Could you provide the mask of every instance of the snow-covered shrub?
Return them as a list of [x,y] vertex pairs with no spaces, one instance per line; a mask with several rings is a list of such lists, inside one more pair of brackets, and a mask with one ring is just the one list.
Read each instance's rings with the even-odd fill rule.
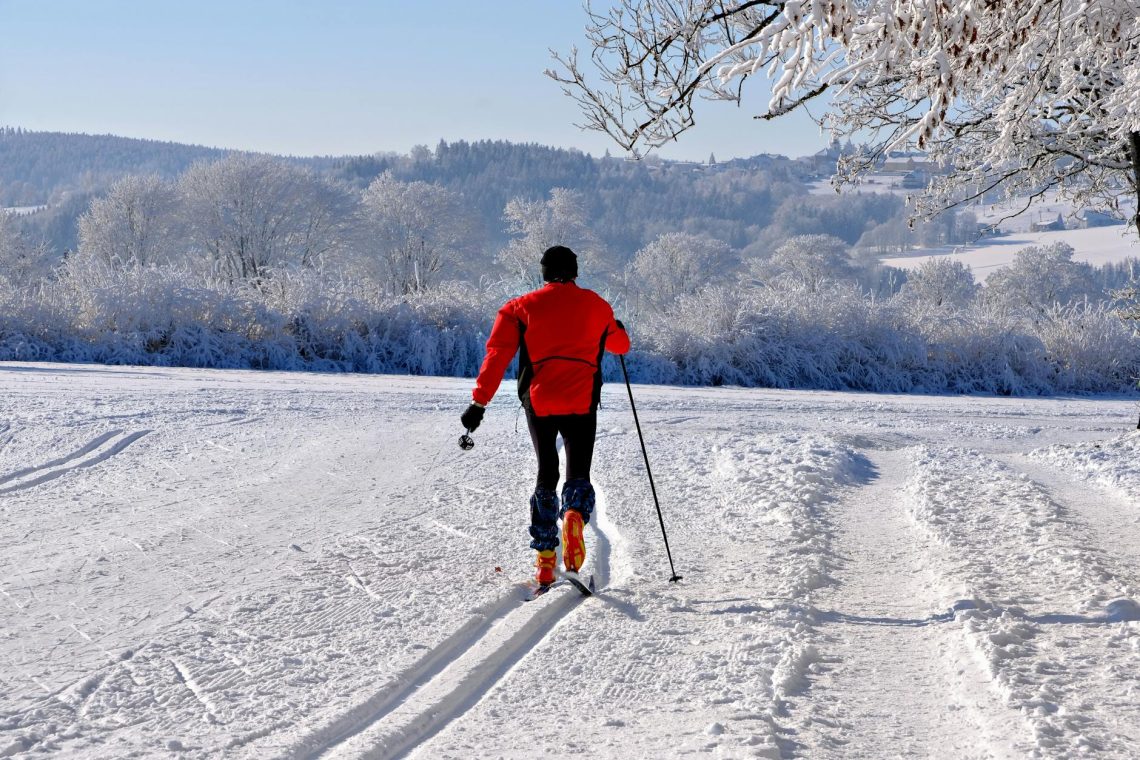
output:
[[[741,289],[728,287],[711,288],[679,302],[677,309],[652,319],[646,326],[644,351],[662,356],[675,366],[674,381],[689,384],[735,384],[749,386],[876,389],[886,391],[905,391],[914,385],[908,374],[896,370],[922,361],[922,344],[916,337],[881,321],[889,307],[866,299],[852,286],[831,286],[817,291],[797,282],[782,288]],[[656,380],[636,372],[642,381]]]
[[988,277],[983,294],[984,300],[995,305],[1002,305],[1008,308],[1038,312],[1088,296],[1098,296],[1092,269],[1088,264],[1073,261],[1074,249],[1066,243],[1059,242],[1044,246],[1029,246],[1017,252],[1011,264],[996,271]]
[[868,299],[852,286],[831,285],[815,291],[799,283],[772,288],[711,288],[679,301],[676,308],[633,326],[636,351],[629,364],[633,376],[642,382],[865,390],[884,392],[942,392],[1032,395],[1066,392],[1119,392],[1127,389],[1140,372],[1140,346],[1130,329],[1105,308],[1059,307],[1049,310],[1047,319],[1031,318],[1010,310],[991,309],[977,303],[937,305],[916,299],[896,299],[885,302]]
[[[1104,305],[1072,304],[1029,311],[979,299],[902,297],[885,300],[870,298],[856,285],[786,279],[772,286],[714,285],[681,297],[664,309],[634,316],[618,302],[618,316],[626,316],[635,349],[627,363],[633,378],[642,382],[863,390],[886,392],[983,392],[1009,395],[1125,391],[1140,377],[1140,344],[1130,323]],[[0,284],[0,359],[472,376],[477,372],[496,311],[511,294],[502,282],[475,286],[449,283],[402,296],[385,295],[378,284],[333,276],[311,268],[265,269],[258,281],[219,279],[190,266],[112,266],[97,256],[72,255],[51,279],[30,290]],[[604,364],[607,380],[621,380],[616,361]]]
[[1050,390],[1069,391],[1109,391],[1118,390],[1122,381],[1130,377],[1134,380],[1140,375],[1136,370],[1140,365],[1140,341],[1131,326],[1120,318],[1108,305],[1099,304],[1088,308],[1078,305],[1055,307],[1037,325],[1039,334],[1047,352],[1048,360],[1055,373],[1049,386]]
[[847,243],[832,235],[811,234],[792,237],[777,248],[770,258],[755,260],[752,265],[752,273],[757,279],[775,285],[786,283],[805,288],[812,292],[820,289],[825,283],[848,279],[853,275],[854,269]]
[[107,263],[117,263],[127,266],[142,266],[167,260],[176,249],[175,244],[180,225],[177,194],[173,185],[157,175],[126,176],[112,185],[105,196],[95,198],[78,222],[79,248],[85,255],[95,257]]
[[738,264],[729,245],[710,237],[685,233],[665,233],[637,252],[627,270],[630,291],[636,298],[639,305],[648,309],[663,309],[674,303],[677,298],[695,293],[709,283],[724,280],[735,271]]
[[31,239],[16,216],[0,211],[0,287],[6,286],[13,289],[34,287],[47,277],[55,262],[51,252],[45,244]]
[[418,292],[432,287],[465,258],[477,253],[483,241],[479,221],[458,194],[441,186],[424,182],[400,182],[386,172],[372,182],[362,196],[360,216],[364,228],[359,231],[357,247],[367,255],[363,259],[383,265],[376,280],[384,283],[389,292],[399,294]]
[[323,258],[343,245],[343,227],[355,205],[355,200],[344,188],[309,169],[267,156],[233,154],[220,161],[196,163],[179,177],[180,210],[193,254],[209,263],[209,269],[233,280],[261,280],[270,269],[286,266],[319,268]]
[[174,266],[115,268],[95,258],[79,256],[69,260],[57,279],[35,297],[8,289],[0,290],[0,360],[46,360],[209,367],[378,372],[444,375],[473,375],[482,359],[483,347],[498,304],[474,287],[450,286],[404,297],[385,297],[377,290],[371,301],[360,297],[360,288],[325,278],[310,269],[276,273],[259,283],[215,281],[192,269]]
[[1111,304],[1114,314],[1119,318],[1131,323],[1134,329],[1140,329],[1140,279],[1134,279],[1121,287],[1111,291]]
[[938,307],[961,307],[973,301],[978,292],[979,288],[969,268],[963,262],[941,258],[929,258],[916,269],[908,273],[902,292],[905,298]]
[[580,271],[604,271],[606,262],[602,246],[591,229],[584,196],[578,191],[557,187],[552,189],[548,200],[529,200],[518,197],[511,199],[505,206],[503,217],[512,239],[497,255],[496,261],[506,271],[511,280],[527,289],[541,285],[541,275],[536,265],[544,250],[553,245],[567,245],[578,255]]

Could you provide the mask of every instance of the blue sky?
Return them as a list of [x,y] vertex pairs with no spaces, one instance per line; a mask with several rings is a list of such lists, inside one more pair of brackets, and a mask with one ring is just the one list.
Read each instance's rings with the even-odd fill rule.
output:
[[[551,65],[549,50],[583,44],[584,13],[576,0],[525,0],[406,2],[245,0],[0,0],[0,124],[39,130],[103,133],[299,155],[405,152],[418,143],[432,146],[441,139],[502,139],[577,148],[599,155],[612,145],[605,136],[576,128],[577,108],[542,71]],[[800,155],[816,151],[826,141],[805,117],[765,124],[750,118],[756,110],[709,102],[698,115],[698,127],[661,152],[664,157],[704,160],[713,152],[720,159],[766,152]]]

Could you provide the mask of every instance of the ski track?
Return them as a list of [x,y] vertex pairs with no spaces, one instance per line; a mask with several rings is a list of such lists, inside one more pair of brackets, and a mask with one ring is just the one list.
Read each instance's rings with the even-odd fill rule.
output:
[[[132,444],[152,431],[142,430],[123,435],[123,430],[113,430],[98,437],[76,451],[61,458],[36,466],[16,471],[0,478],[0,484],[16,482],[12,485],[0,489],[0,495],[21,491],[61,477],[71,472],[99,464],[120,453]],[[83,459],[80,458],[97,451],[94,456]],[[103,445],[113,440],[113,444],[103,449]]]
[[121,434],[122,430],[111,430],[98,436],[72,453],[37,466],[25,468],[0,477],[0,485],[42,470],[67,464],[71,461],[87,454],[101,446],[109,440]]
[[[819,436],[717,436],[703,445],[680,445],[658,453],[659,492],[672,497],[664,505],[672,545],[687,581],[669,585],[659,528],[644,478],[617,491],[624,527],[633,516],[639,540],[618,555],[639,554],[639,565],[616,569],[607,594],[576,619],[573,630],[541,642],[541,652],[517,667],[510,684],[472,710],[464,722],[481,728],[477,733],[456,722],[420,746],[415,756],[458,758],[480,755],[520,758],[542,753],[621,758],[635,745],[640,756],[674,756],[707,751],[730,757],[784,757],[800,751],[805,730],[819,717],[810,697],[811,679],[820,667],[820,622],[809,604],[813,594],[828,584],[833,564],[831,510],[835,486],[858,476],[862,460],[847,448]],[[638,707],[646,697],[666,722],[655,731],[645,732],[646,713]],[[512,721],[517,710],[559,715],[559,721]],[[629,438],[620,442],[622,468],[641,453]],[[709,506],[680,520],[667,518],[685,503]],[[715,551],[697,550],[712,535],[724,541]],[[612,488],[605,518],[615,519],[615,492]],[[623,737],[623,744],[605,736],[608,729]],[[613,464],[615,451],[601,452]]]
[[[479,616],[469,621],[412,669],[396,678],[398,685],[380,693],[305,739],[296,747],[282,754],[282,758],[372,758],[383,759],[402,757],[460,717],[496,686],[585,599],[572,587],[561,587],[530,603],[523,602],[527,586],[519,586]],[[592,571],[601,596],[609,582],[611,546],[622,538],[605,516],[605,495],[598,486],[593,535]]]
[[1096,481],[1078,480],[1071,473],[1056,466],[1032,452],[1031,455],[1014,454],[999,459],[1013,470],[1025,475],[1042,490],[1051,501],[1064,506],[1067,520],[1073,524],[1076,530],[1086,533],[1086,544],[1097,547],[1103,556],[1102,561],[1110,564],[1113,575],[1122,581],[1132,593],[1140,593],[1140,512],[1135,501],[1128,499],[1118,490]]

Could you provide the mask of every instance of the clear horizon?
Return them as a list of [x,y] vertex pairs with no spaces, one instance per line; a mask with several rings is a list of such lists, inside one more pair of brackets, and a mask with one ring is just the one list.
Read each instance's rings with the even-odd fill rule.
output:
[[[97,137],[108,137],[175,144],[190,147],[242,153],[250,153],[294,159],[321,159],[387,155],[408,156],[411,150],[382,150],[367,152],[304,153],[272,151],[239,146],[219,145],[117,133],[51,129],[32,129],[20,124],[0,124],[0,128],[21,129],[25,132],[41,134],[56,134]],[[493,137],[467,138],[460,137],[453,139],[442,138],[430,143],[419,143],[434,151],[441,140],[449,144],[465,141],[471,143],[483,140],[508,142],[515,145],[532,144],[559,150],[578,151],[594,157],[603,157],[607,149],[605,145],[600,152],[589,151],[576,146],[552,145],[533,140],[511,140]],[[802,157],[798,154],[794,155],[772,150],[768,150],[746,155],[720,157],[713,154],[718,162],[726,162],[735,159],[749,159],[762,154],[781,155],[791,159]],[[706,163],[708,158],[673,157],[656,152],[649,155],[658,155],[665,161]],[[610,156],[620,156],[622,152],[614,146],[608,146]]]
[[[574,45],[583,46],[584,11],[576,4],[505,0],[490,10],[451,0],[434,5],[431,15],[399,3],[330,2],[318,9],[306,3],[251,0],[236,6],[205,0],[190,7],[129,0],[108,0],[95,7],[77,0],[37,3],[26,0],[0,0],[0,23],[6,32],[0,55],[0,124],[37,131],[101,134],[297,156],[408,153],[415,145],[488,139],[575,149],[598,156],[623,153],[607,136],[578,129],[578,108],[543,71],[552,65],[549,49],[566,52]],[[656,153],[665,159],[705,161],[711,153],[721,160],[773,152],[796,157],[820,150],[828,141],[805,115],[764,123],[750,117],[761,109],[758,102],[738,109],[727,103],[707,103],[698,115],[698,127]]]

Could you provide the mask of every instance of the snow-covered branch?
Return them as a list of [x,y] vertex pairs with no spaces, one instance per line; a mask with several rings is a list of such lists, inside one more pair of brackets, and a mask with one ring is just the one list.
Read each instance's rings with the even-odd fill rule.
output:
[[[600,82],[589,80],[572,54],[552,76],[581,104],[589,127],[606,132],[633,153],[659,146],[693,127],[698,97],[738,101],[745,80],[763,73],[772,90],[763,119],[783,115],[826,92],[832,107],[819,120],[839,138],[871,139],[873,153],[918,147],[947,169],[948,177],[914,200],[916,216],[930,216],[994,182],[1013,193],[1058,187],[1075,202],[1115,212],[1118,196],[1140,186],[1140,105],[1140,3],[1136,0],[1023,0],[1012,2],[953,2],[949,0],[798,0],[736,3],[708,0],[623,0],[604,15],[590,11],[588,33]],[[843,181],[865,165],[855,161],[838,168]]]

